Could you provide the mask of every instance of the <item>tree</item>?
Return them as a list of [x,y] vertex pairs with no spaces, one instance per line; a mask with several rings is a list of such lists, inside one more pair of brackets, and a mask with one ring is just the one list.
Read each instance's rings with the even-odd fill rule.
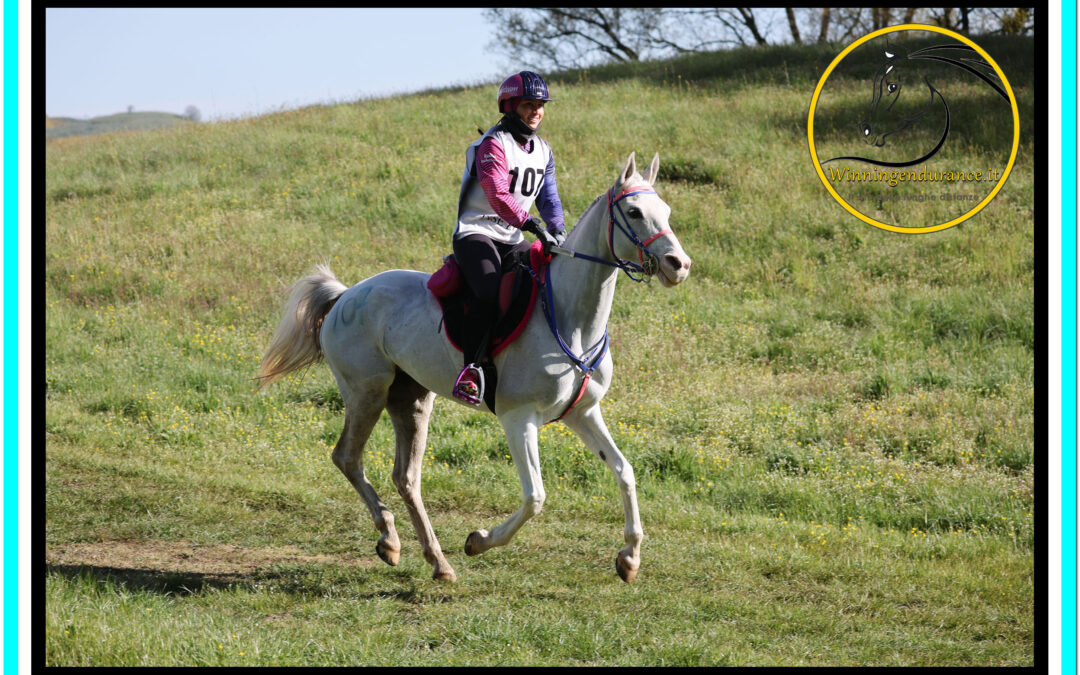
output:
[[970,13],[973,8],[960,7],[960,23],[959,27],[962,32],[966,33],[970,32]]
[[866,19],[865,8],[835,8],[834,17],[835,30],[833,34],[835,40],[846,43],[871,31],[871,24]]
[[749,7],[739,7],[734,9],[736,9],[743,25],[748,29],[758,45],[766,45],[767,41],[762,35],[759,29],[756,18],[754,14],[754,9]]
[[185,108],[184,114],[184,118],[185,117],[195,122],[201,121],[201,112],[195,105],[190,105]]
[[1023,35],[1033,33],[1035,29],[1034,20],[1034,7],[1020,7],[1019,8],[995,10],[989,8],[984,10],[992,16],[992,23],[997,23],[992,32],[1008,34]]
[[792,39],[794,43],[798,44],[802,43],[793,7],[786,7],[785,10],[790,30],[792,35]]
[[628,25],[641,25],[647,29],[656,23],[661,10],[657,8],[565,8],[521,9],[489,8],[483,13],[488,22],[501,27],[490,46],[532,67],[543,68],[565,68],[585,65],[597,61],[627,62],[640,60],[648,45],[642,38],[642,32],[628,30]]
[[930,19],[939,26],[946,29],[953,30],[957,28],[953,12],[954,8],[948,7],[943,8],[934,8],[930,10]]
[[931,24],[970,34],[1000,33],[1027,34],[1034,33],[1034,7],[1008,8],[882,8],[878,7],[766,8],[733,7],[729,8],[572,8],[487,9],[484,18],[499,29],[489,47],[510,57],[514,67],[525,65],[539,70],[577,68],[612,62],[631,62],[723,48],[792,42],[800,45],[815,38],[817,43],[837,42],[848,43],[875,30],[894,25],[918,23]]
[[[488,8],[484,13],[485,20],[499,28],[489,47],[510,57],[515,64],[521,63],[538,69],[583,67],[606,62],[632,62],[676,54],[702,51],[732,44],[746,44],[744,31],[748,29],[758,44],[764,44],[751,9],[741,8],[737,16],[724,14],[736,10],[652,8]],[[716,18],[740,27],[736,33],[724,33],[715,22]]]
[[792,42],[799,44],[816,43],[821,44],[829,41],[829,32],[832,16],[832,8],[825,7],[820,9],[808,8],[785,8],[789,30],[792,36]]
[[877,7],[871,9],[872,19],[872,29],[875,30],[886,27],[890,24],[891,12],[890,8]]
[[829,7],[826,7],[821,10],[820,21],[820,28],[817,41],[819,43],[825,43],[827,39],[831,13]]

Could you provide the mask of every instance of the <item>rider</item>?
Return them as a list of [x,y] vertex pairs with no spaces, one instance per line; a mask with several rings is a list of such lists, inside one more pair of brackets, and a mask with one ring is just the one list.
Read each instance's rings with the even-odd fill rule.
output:
[[[556,185],[554,157],[550,145],[536,134],[544,115],[544,104],[551,100],[547,84],[540,75],[530,71],[522,71],[507,78],[499,87],[497,99],[502,119],[468,147],[458,206],[458,221],[453,234],[453,251],[464,278],[476,297],[476,302],[470,303],[463,339],[464,367],[455,384],[454,396],[477,406],[483,399],[483,376],[477,364],[486,354],[491,330],[498,316],[498,299],[503,260],[529,247],[520,230],[534,234],[543,244],[545,253],[554,245],[561,245],[565,236],[564,216]],[[528,213],[534,202],[547,225]]]

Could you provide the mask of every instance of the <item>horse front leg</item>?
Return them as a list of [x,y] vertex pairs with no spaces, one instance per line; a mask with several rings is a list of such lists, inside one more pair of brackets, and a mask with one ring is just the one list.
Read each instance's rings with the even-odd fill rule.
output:
[[643,536],[636,496],[636,486],[633,468],[616,446],[607,428],[598,403],[578,414],[567,416],[563,421],[580,437],[587,447],[603,461],[615,475],[622,495],[625,518],[625,546],[618,554],[615,561],[617,574],[626,582],[631,582],[636,578],[640,564],[640,546]]
[[465,553],[470,556],[479,554],[493,547],[507,544],[526,521],[541,512],[546,495],[543,487],[539,463],[537,424],[534,413],[524,410],[511,412],[501,416],[512,458],[518,471],[523,493],[523,506],[505,521],[490,531],[480,529],[469,534],[465,546]]

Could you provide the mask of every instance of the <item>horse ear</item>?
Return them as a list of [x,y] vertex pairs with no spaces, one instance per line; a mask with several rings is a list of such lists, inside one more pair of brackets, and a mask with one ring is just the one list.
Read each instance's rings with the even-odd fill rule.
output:
[[656,153],[645,173],[643,177],[650,185],[654,185],[658,175],[659,161],[659,155]]
[[618,180],[618,184],[622,185],[628,182],[631,177],[637,172],[635,157],[635,152],[631,152],[626,165]]

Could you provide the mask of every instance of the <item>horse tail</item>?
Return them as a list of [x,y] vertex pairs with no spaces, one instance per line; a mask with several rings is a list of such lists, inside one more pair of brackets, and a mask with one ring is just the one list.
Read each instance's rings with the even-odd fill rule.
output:
[[282,316],[269,346],[263,356],[258,370],[259,390],[291,372],[318,362],[323,357],[319,339],[319,333],[323,320],[338,299],[348,289],[336,277],[327,265],[320,264],[293,285]]

